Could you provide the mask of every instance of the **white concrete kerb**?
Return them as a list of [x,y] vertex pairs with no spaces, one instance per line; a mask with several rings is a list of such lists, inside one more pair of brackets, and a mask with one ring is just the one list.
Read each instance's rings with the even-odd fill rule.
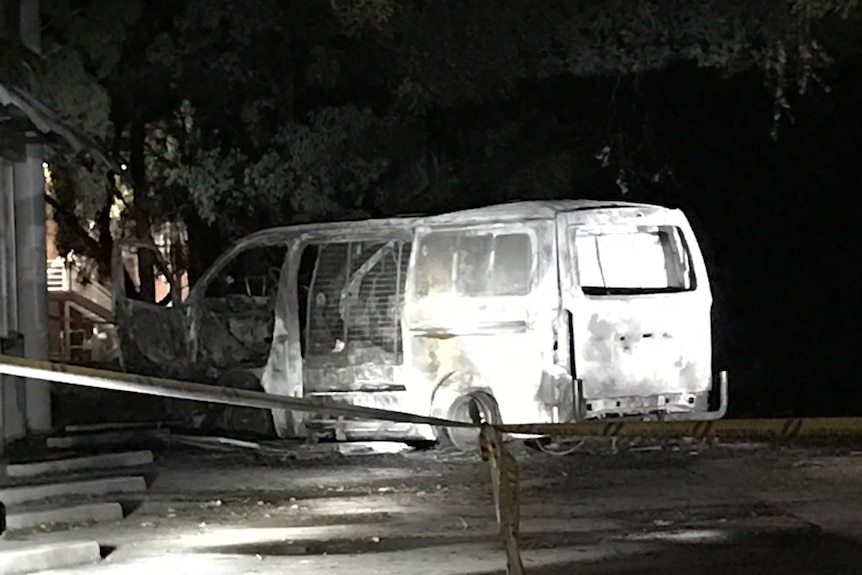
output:
[[31,477],[55,473],[65,473],[84,470],[143,466],[152,464],[154,460],[151,450],[107,454],[24,463],[14,463],[6,465],[6,476],[12,478]]
[[0,575],[21,575],[29,573],[40,573],[49,570],[67,568],[96,562],[101,560],[101,553],[99,544],[94,541],[80,541],[37,545],[32,543],[14,543],[0,542]]
[[128,476],[126,477],[112,477],[99,479],[12,487],[0,489],[0,500],[8,507],[24,503],[33,502],[45,499],[75,496],[101,496],[112,494],[141,492],[146,490],[146,480],[141,476]]

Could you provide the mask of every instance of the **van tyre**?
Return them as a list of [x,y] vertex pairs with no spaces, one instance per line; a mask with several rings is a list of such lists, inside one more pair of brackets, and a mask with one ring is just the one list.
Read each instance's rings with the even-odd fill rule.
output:
[[[221,411],[221,415],[218,419],[216,425],[226,431],[236,434],[258,437],[273,437],[275,432],[271,410],[227,405]],[[218,385],[231,388],[262,392],[264,391],[259,380],[254,374],[239,370],[224,373],[218,380]]]
[[[448,412],[448,419],[455,421],[461,421],[468,422],[472,421],[470,410],[471,401],[475,401],[479,410],[482,421],[491,424],[502,424],[502,420],[497,402],[493,396],[483,391],[473,391],[458,397],[451,405]],[[479,448],[479,430],[475,428],[452,428],[447,427],[438,429],[438,436],[441,447],[450,447],[462,452],[477,452]]]

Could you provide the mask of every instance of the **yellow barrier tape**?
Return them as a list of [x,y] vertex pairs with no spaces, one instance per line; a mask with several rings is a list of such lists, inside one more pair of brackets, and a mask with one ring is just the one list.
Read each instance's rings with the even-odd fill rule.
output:
[[618,420],[572,423],[506,425],[496,426],[502,433],[562,437],[637,437],[706,439],[716,437],[729,440],[776,439],[786,439],[798,437],[827,437],[839,435],[849,436],[862,435],[862,417],[837,417],[829,418],[726,419],[709,421],[674,421],[670,422],[652,421],[648,422]]
[[[382,409],[326,402],[316,399],[292,397],[162,378],[158,378],[0,355],[0,373],[15,376],[104,389],[264,409],[282,409],[447,427],[479,427],[476,423],[450,420]],[[672,438],[689,437],[699,439],[718,437],[725,439],[776,439],[809,436],[862,435],[862,417],[826,418],[723,419],[708,421],[661,421],[611,420],[561,423],[540,423],[493,426],[502,433],[512,434],[569,437],[643,437]]]
[[416,415],[403,412],[328,402],[310,398],[301,398],[270,394],[263,392],[215,386],[171,379],[150,377],[0,355],[0,374],[88,387],[173,398],[264,409],[283,409],[332,415],[449,427],[476,428],[476,424]]
[[[382,409],[326,402],[316,399],[292,397],[162,378],[158,378],[0,355],[0,373],[15,376],[104,389],[264,409],[281,409],[448,427],[479,427],[476,423],[450,420]],[[501,432],[511,434],[569,437],[642,437],[673,438],[688,437],[700,439],[719,437],[723,439],[776,439],[809,436],[862,435],[862,417],[823,418],[725,419],[707,421],[663,421],[610,420],[562,423],[539,423],[493,426]]]
[[525,572],[520,553],[520,539],[519,526],[520,518],[519,489],[520,469],[517,461],[505,447],[500,432],[491,425],[482,424],[479,440],[480,453],[483,460],[489,462],[499,533],[507,558],[507,575],[524,575]]
[[480,426],[479,443],[479,450],[482,460],[489,463],[496,514],[500,538],[507,557],[507,575],[524,575],[525,571],[520,553],[520,535],[519,531],[520,515],[519,490],[520,482],[520,469],[516,458],[506,449],[501,432],[483,420],[482,411],[477,400],[472,398],[469,405],[470,418],[473,423]]

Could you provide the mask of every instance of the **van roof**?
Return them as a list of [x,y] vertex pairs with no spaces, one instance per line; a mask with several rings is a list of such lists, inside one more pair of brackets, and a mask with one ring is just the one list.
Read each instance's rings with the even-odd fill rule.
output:
[[368,226],[369,233],[385,230],[409,230],[422,225],[443,225],[495,221],[510,222],[517,221],[553,219],[559,213],[576,211],[623,208],[637,208],[651,213],[671,212],[677,210],[657,205],[617,201],[571,200],[535,200],[503,203],[483,207],[425,216],[406,216],[381,219],[326,222],[299,224],[264,229],[245,236],[220,255],[200,280],[205,280],[221,262],[233,257],[237,252],[252,246],[278,245],[288,238],[307,233],[317,234],[322,232],[336,239],[342,233],[351,233],[358,223],[362,222]]
[[651,211],[660,211],[670,209],[656,205],[619,201],[571,200],[533,200],[531,201],[518,201],[444,213],[417,218],[422,223],[430,224],[465,220],[475,220],[498,219],[506,220],[519,219],[553,219],[558,213],[598,209],[627,208],[639,208]]
[[414,226],[448,224],[455,224],[463,222],[501,221],[506,222],[532,220],[552,219],[559,213],[575,211],[622,208],[638,208],[651,212],[676,211],[669,208],[650,204],[616,201],[574,200],[535,200],[503,203],[483,207],[423,216],[413,215],[381,219],[325,222],[300,224],[264,229],[248,235],[238,241],[230,251],[238,247],[257,243],[262,240],[277,243],[284,235],[325,230],[334,233],[351,230],[360,222],[367,224],[373,228],[407,229]]

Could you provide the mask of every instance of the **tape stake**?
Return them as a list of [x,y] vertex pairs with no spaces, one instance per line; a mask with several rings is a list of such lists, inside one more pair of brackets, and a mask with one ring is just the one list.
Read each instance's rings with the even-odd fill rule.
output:
[[606,423],[603,431],[602,435],[606,437],[618,437],[624,427],[624,422],[620,421]]
[[780,434],[782,438],[794,438],[798,436],[802,430],[803,422],[802,418],[793,418],[785,421]]
[[708,438],[711,436],[713,428],[713,421],[699,421],[694,424],[692,431],[692,437],[699,440],[703,440]]

